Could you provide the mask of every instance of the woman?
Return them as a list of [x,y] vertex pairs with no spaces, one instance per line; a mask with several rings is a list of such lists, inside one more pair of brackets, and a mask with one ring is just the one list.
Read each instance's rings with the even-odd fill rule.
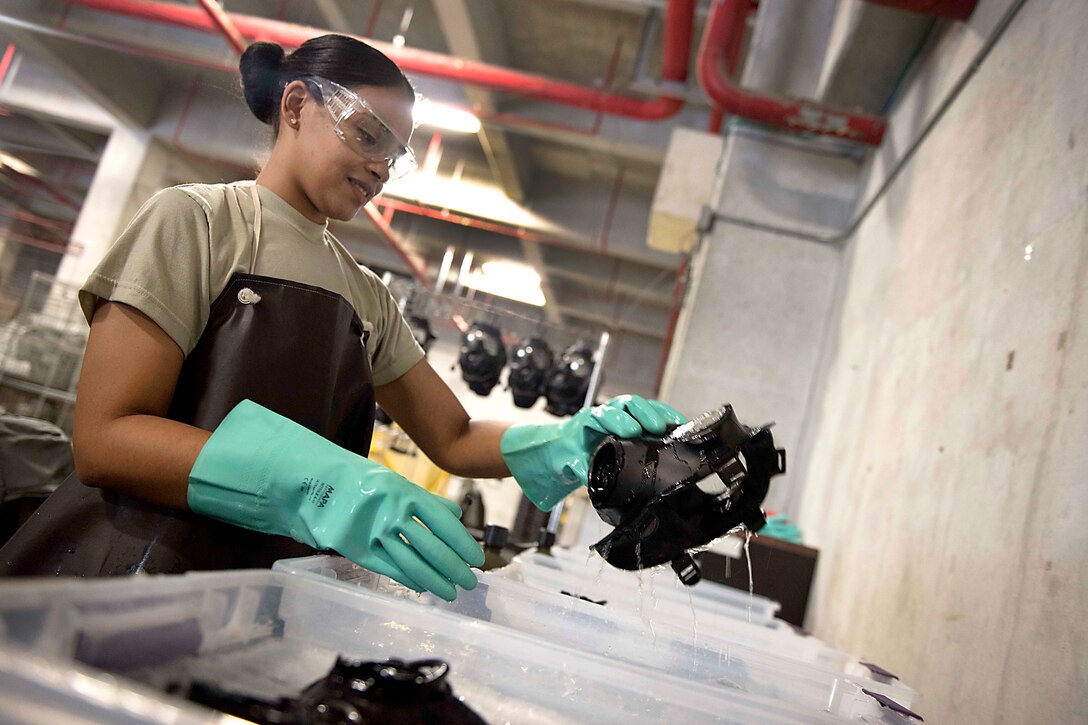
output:
[[519,426],[472,420],[424,359],[389,292],[371,271],[359,267],[326,228],[328,218],[349,220],[393,177],[411,168],[413,88],[394,63],[367,44],[342,36],[327,35],[309,40],[288,57],[278,45],[257,42],[243,54],[240,65],[246,100],[254,115],[274,128],[274,150],[255,182],[180,186],[161,191],[144,205],[88,280],[79,298],[91,326],[76,402],[73,441],[77,471],[0,553],[5,572],[99,575],[269,566],[276,559],[330,549],[419,591],[429,590],[449,600],[477,583],[470,567],[482,565],[483,551],[459,522],[459,507],[367,459],[376,400],[438,465],[461,476],[515,477],[534,504],[547,509],[586,480],[586,458],[603,435],[659,434],[683,417],[662,404],[626,395],[554,425]]

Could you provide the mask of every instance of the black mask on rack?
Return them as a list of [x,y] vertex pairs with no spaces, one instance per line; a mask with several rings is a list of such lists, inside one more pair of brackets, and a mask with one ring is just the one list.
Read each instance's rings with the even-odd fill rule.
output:
[[514,350],[509,367],[508,384],[512,392],[515,405],[521,408],[531,408],[544,392],[545,378],[554,361],[554,355],[545,340],[534,337],[520,343]]
[[436,337],[432,331],[428,318],[419,315],[411,314],[405,318],[414,337],[426,355],[431,347]]
[[545,383],[545,393],[547,400],[547,411],[555,415],[562,416],[572,415],[584,406],[593,367],[593,353],[586,344],[580,342],[568,347],[547,375]]
[[661,438],[621,439],[612,435],[602,441],[593,455],[588,477],[588,494],[601,519],[617,528],[591,547],[612,565],[629,571],[670,563],[684,584],[693,585],[702,577],[688,550],[708,544],[740,525],[755,533],[766,523],[761,507],[772,477],[785,472],[785,450],[776,449],[768,427],[752,429],[739,422],[728,404],[699,416]]
[[458,362],[462,371],[462,377],[473,392],[486,397],[499,380],[500,374],[507,361],[506,352],[501,339],[501,333],[497,327],[484,323],[473,323],[463,335]]

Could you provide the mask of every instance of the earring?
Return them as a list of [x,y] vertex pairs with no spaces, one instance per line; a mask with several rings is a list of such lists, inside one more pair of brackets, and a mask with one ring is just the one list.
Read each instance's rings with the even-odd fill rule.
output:
[[298,120],[297,118],[293,116],[289,118],[289,123],[293,126],[297,124]]

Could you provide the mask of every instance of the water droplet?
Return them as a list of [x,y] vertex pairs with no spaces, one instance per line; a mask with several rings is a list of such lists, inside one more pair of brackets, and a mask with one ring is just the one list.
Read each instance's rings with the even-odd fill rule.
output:
[[748,571],[749,587],[749,598],[747,610],[747,618],[749,625],[752,620],[752,608],[754,600],[754,590],[752,570],[749,545],[752,535],[750,531],[746,530],[745,534],[744,549]]

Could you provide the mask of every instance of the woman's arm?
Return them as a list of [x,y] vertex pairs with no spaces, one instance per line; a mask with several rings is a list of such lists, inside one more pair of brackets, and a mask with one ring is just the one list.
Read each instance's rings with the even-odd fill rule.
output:
[[429,458],[446,471],[465,477],[505,477],[511,475],[500,452],[500,439],[511,423],[472,420],[454,394],[426,360],[422,360],[399,378],[376,388],[376,401],[404,430]]
[[80,377],[74,414],[73,445],[76,469],[83,484],[107,489],[157,504],[186,510],[189,473],[211,433],[165,418],[185,356],[172,339],[148,317],[132,307],[120,303],[100,302],[94,315]]

